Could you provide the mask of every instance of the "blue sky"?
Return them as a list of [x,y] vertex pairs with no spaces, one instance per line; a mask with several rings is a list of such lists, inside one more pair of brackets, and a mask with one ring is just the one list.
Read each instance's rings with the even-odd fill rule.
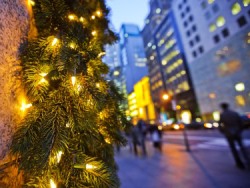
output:
[[106,0],[106,1],[108,5],[111,9],[111,20],[117,32],[118,30],[119,32],[120,26],[123,23],[134,23],[139,25],[139,26],[141,30],[144,24],[144,21],[148,13],[148,9],[149,5],[148,4],[148,0]]

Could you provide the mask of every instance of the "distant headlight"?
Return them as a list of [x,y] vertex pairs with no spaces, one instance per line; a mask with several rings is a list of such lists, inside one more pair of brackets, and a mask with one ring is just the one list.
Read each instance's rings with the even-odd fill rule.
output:
[[210,123],[206,123],[205,122],[204,127],[208,128],[212,128],[214,126]]
[[174,124],[173,128],[176,130],[179,130],[180,128],[181,127],[177,124]]
[[215,123],[217,122],[213,123],[213,126],[217,128],[219,127],[219,123]]

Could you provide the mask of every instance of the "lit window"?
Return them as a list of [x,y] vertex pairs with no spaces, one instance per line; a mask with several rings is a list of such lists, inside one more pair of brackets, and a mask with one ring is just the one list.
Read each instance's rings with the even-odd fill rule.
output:
[[250,0],[243,0],[243,5],[246,7],[250,5]]
[[225,18],[223,16],[219,16],[216,21],[216,23],[218,27],[222,27],[225,23]]
[[208,0],[208,3],[211,4],[216,0]]
[[246,104],[245,98],[241,95],[239,95],[235,97],[236,104],[239,106],[245,106]]
[[235,3],[235,5],[234,3],[231,9],[233,15],[237,15],[241,10],[241,7],[239,3]]
[[216,30],[216,25],[214,24],[210,24],[209,29],[210,32],[212,32]]
[[246,90],[245,89],[245,87],[244,83],[240,82],[242,83],[237,83],[235,86],[235,90],[239,92],[242,91]]
[[157,8],[156,11],[157,14],[161,13],[161,9],[159,8]]

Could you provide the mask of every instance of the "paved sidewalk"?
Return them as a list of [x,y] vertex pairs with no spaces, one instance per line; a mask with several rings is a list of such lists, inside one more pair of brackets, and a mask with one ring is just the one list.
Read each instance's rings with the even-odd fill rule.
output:
[[115,156],[119,167],[119,175],[121,182],[121,188],[250,188],[250,170],[241,171],[234,166],[234,162],[230,152],[228,151],[224,151],[200,149],[196,149],[190,153],[186,152],[184,146],[172,144],[164,144],[162,154],[152,148],[151,143],[147,142],[148,155],[146,158],[141,156],[136,157],[130,152],[128,148],[122,148],[120,153]]

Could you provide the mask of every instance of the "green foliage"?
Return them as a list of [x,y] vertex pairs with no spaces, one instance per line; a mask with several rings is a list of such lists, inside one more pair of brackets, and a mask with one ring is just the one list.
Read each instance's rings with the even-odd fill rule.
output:
[[[60,187],[87,187],[104,188],[119,187],[119,181],[116,173],[117,169],[114,158],[113,144],[122,145],[126,143],[120,132],[127,124],[124,114],[120,111],[119,106],[123,98],[112,84],[104,79],[104,75],[108,73],[108,67],[101,60],[99,55],[103,49],[103,45],[114,41],[117,37],[108,27],[108,10],[103,0],[36,0],[34,8],[35,21],[38,31],[38,36],[23,45],[20,57],[22,64],[22,81],[28,100],[32,103],[32,107],[28,109],[22,123],[14,135],[12,146],[12,153],[18,157],[20,170],[25,172],[25,187],[49,187],[52,180]],[[74,15],[74,19],[70,20],[68,15]],[[96,15],[98,9],[103,15]],[[88,169],[88,165],[92,165],[93,169]],[[95,20],[90,17],[95,14]],[[92,34],[95,29],[97,35]],[[73,84],[72,77],[76,79]]]

